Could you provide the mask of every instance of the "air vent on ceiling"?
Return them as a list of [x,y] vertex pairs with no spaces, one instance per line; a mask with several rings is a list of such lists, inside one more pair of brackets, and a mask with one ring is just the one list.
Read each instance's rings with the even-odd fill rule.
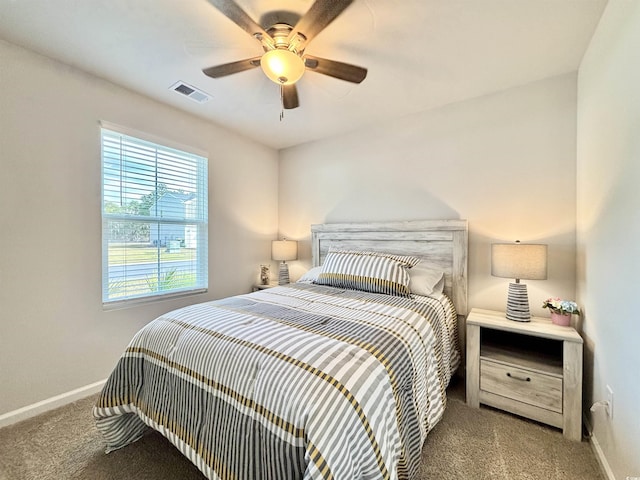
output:
[[196,88],[181,81],[180,80],[169,88],[199,103],[205,103],[209,101],[212,97],[208,94]]

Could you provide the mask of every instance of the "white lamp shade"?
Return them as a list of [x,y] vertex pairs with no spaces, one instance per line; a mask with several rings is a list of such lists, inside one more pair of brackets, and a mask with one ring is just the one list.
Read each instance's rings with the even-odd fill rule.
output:
[[547,245],[539,244],[526,244],[514,243],[512,244],[492,244],[491,269],[491,274],[497,277],[534,280],[543,280],[547,278]]
[[297,242],[289,240],[277,240],[272,242],[272,259],[278,261],[282,261],[295,260],[297,257]]
[[264,53],[260,60],[261,68],[268,78],[279,85],[289,85],[295,83],[301,78],[305,71],[305,64],[303,59],[295,53],[287,49],[278,48]]

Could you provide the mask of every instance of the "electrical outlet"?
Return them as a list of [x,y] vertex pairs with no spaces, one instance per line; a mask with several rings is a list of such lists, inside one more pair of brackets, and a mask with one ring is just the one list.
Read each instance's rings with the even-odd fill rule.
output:
[[607,398],[608,405],[607,412],[608,416],[611,418],[613,417],[613,392],[610,386],[606,384]]

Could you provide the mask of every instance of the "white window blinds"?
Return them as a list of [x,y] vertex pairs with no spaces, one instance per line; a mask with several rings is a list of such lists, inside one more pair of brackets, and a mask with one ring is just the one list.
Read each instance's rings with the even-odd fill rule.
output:
[[101,133],[102,155],[103,287],[103,303],[107,304],[149,297],[206,290],[208,286],[207,235],[208,229],[207,158],[102,128]]

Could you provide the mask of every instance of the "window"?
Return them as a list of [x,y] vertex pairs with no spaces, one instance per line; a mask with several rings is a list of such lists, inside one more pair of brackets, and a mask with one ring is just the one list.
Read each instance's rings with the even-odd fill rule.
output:
[[101,128],[102,173],[103,303],[107,304],[181,293],[205,291],[208,286],[207,236],[208,228],[207,183],[207,157],[161,145],[128,135],[114,128],[108,128]]

